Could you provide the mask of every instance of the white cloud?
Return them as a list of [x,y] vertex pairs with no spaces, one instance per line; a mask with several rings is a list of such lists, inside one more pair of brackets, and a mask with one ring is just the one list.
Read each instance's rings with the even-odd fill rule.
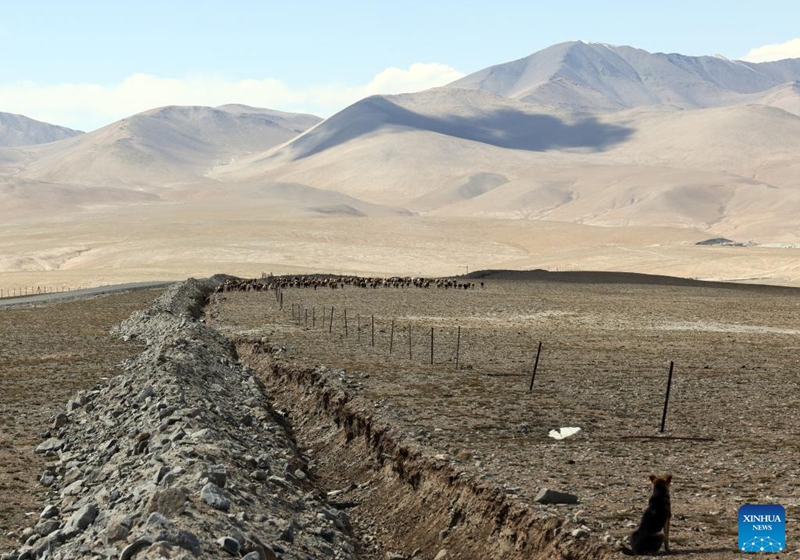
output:
[[790,58],[800,58],[800,38],[796,38],[780,44],[775,44],[767,45],[752,49],[741,60],[752,62],[764,62],[780,60]]
[[293,88],[280,80],[271,78],[231,81],[219,76],[197,75],[179,79],[171,79],[145,74],[135,74],[116,84],[109,86],[87,83],[67,83],[44,85],[28,82],[0,85],[0,111],[16,113],[47,122],[85,130],[92,130],[133,114],[156,107],[168,105],[198,105],[215,106],[230,103],[237,103],[288,111],[302,111],[327,116],[368,95],[413,92],[443,85],[462,77],[463,73],[440,63],[414,63],[408,69],[388,68],[377,74],[369,83],[362,85],[321,84],[304,88]]

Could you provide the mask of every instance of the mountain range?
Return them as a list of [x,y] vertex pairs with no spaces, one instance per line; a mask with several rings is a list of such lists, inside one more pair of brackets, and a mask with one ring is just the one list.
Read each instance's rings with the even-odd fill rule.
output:
[[147,111],[86,134],[0,113],[0,185],[0,215],[16,218],[118,205],[142,208],[191,200],[214,204],[223,200],[258,205],[267,217],[384,217],[425,216],[462,219],[545,220],[600,226],[658,226],[688,228],[706,235],[766,243],[800,242],[797,220],[800,209],[800,58],[766,63],[735,62],[722,57],[651,53],[635,48],[577,41],[555,45],[522,59],[482,69],[444,87],[411,94],[373,96],[357,102],[326,119],[236,105],[216,107],[165,107]]

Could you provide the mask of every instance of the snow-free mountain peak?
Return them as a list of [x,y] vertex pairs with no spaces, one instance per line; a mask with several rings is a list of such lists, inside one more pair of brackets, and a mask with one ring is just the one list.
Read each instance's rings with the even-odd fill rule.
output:
[[39,144],[51,142],[83,134],[79,131],[35,120],[22,115],[0,112],[0,147],[13,147]]
[[126,118],[84,135],[36,148],[36,158],[19,176],[36,180],[89,186],[134,185],[140,187],[197,181],[217,166],[225,165],[247,154],[266,150],[287,141],[321,120],[310,115],[297,115],[241,106],[228,106],[221,108],[198,106],[167,106],[149,110]]
[[689,56],[673,53],[652,53],[633,47],[574,41],[554,45],[524,58],[486,68],[451,83],[448,87],[476,89],[532,103],[574,111],[604,112],[663,105],[680,108],[707,108],[756,101],[759,95],[780,85],[800,79],[800,59],[761,63],[733,61],[717,56]]

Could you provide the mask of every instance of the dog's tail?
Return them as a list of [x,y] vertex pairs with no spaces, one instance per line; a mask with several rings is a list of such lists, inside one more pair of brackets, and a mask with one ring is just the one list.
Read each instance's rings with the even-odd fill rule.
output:
[[[631,551],[632,555],[642,555],[655,554],[661,547],[664,541],[664,535],[661,533],[649,534],[637,531],[631,535]],[[623,552],[628,553],[623,550]]]

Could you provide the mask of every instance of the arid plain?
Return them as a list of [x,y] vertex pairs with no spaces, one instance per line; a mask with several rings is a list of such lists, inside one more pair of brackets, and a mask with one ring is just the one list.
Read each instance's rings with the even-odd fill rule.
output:
[[[541,486],[574,492],[582,498],[580,506],[544,508],[539,514],[580,518],[595,537],[625,538],[645,507],[650,471],[674,474],[672,542],[675,554],[717,559],[736,556],[736,508],[744,503],[777,501],[794,517],[798,510],[798,471],[792,460],[798,451],[791,437],[796,421],[795,405],[800,397],[796,374],[798,291],[793,289],[677,282],[671,279],[637,276],[572,273],[531,275],[502,273],[475,276],[475,290],[366,288],[346,287],[340,290],[284,289],[284,310],[280,310],[272,293],[218,293],[208,311],[213,325],[241,342],[265,339],[278,353],[269,358],[301,371],[324,363],[340,375],[356,410],[387,424],[466,476],[498,485],[520,503],[539,508],[530,501]],[[279,406],[298,419],[298,439],[318,457],[320,473],[345,486],[342,464],[357,464],[357,444],[345,444],[307,410],[309,397],[322,391],[312,377],[299,375],[267,378]],[[409,529],[429,522],[408,518],[385,523],[380,483],[376,489],[339,496],[365,504],[352,510],[355,519],[381,533],[380,541],[402,550],[425,549],[423,532]],[[442,547],[455,549],[461,558],[471,558],[466,536],[475,520],[465,513],[465,526],[452,525]],[[664,435],[659,432],[670,360],[676,365]],[[561,442],[548,438],[548,431],[569,426],[582,427],[582,432]],[[539,340],[545,343],[532,393],[528,383]],[[269,360],[254,353],[248,363],[269,372]],[[434,509],[418,515],[447,528]],[[430,328],[434,328],[434,365],[430,365]],[[458,326],[461,330],[459,368],[455,363]],[[413,348],[410,357],[407,328],[411,327]],[[375,474],[355,468],[365,481]],[[797,531],[792,526],[788,539],[796,543]],[[393,351],[389,352],[394,320]]]
[[10,221],[0,224],[0,287],[5,290],[31,287],[72,288],[150,280],[176,280],[192,276],[204,278],[220,271],[249,278],[265,272],[277,274],[325,271],[344,274],[429,276],[461,274],[481,269],[614,270],[669,275],[701,279],[789,285],[800,285],[800,250],[790,248],[698,246],[694,243],[708,238],[707,233],[679,228],[604,227],[549,221],[416,217],[282,217],[272,208],[234,202],[214,205],[190,204],[129,208],[121,215],[119,209],[97,210],[38,221]]

